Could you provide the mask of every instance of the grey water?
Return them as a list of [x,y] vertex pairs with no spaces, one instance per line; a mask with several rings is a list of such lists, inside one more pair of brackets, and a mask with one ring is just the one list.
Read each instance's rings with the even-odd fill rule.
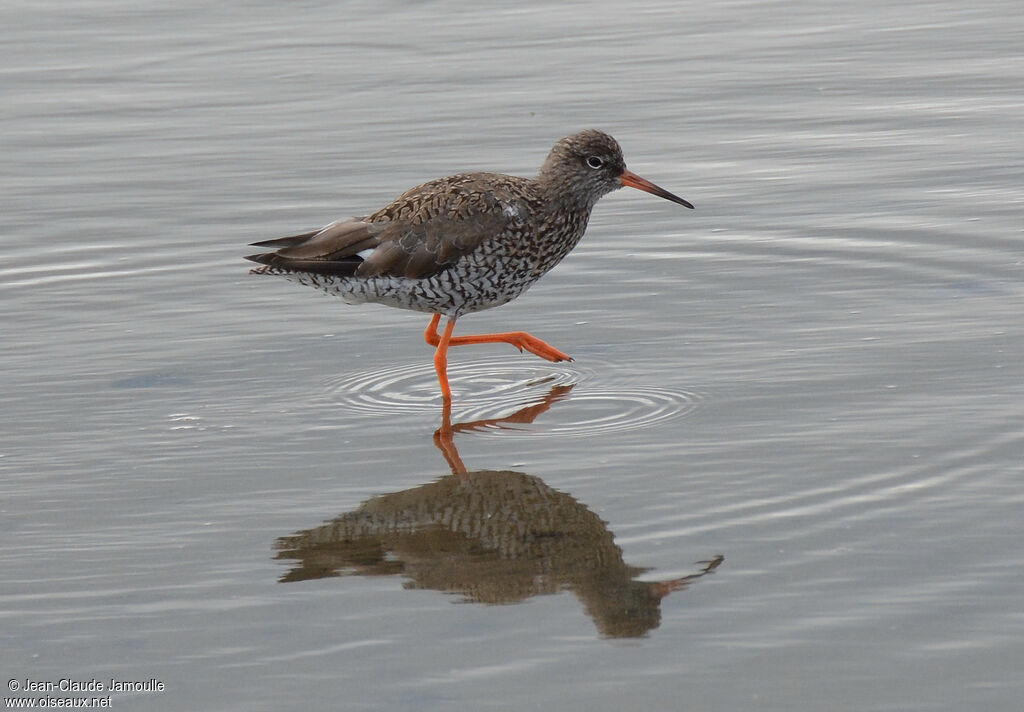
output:
[[[0,7],[0,530],[0,665],[8,699],[109,695],[111,709],[1019,710],[1024,694],[1024,190],[1024,17],[1017,2],[491,3],[67,3],[12,0]],[[282,280],[248,275],[247,244],[372,211],[415,183],[467,169],[533,175],[556,138],[593,126],[618,138],[631,170],[694,202],[695,212],[629,189],[603,199],[579,248],[512,305],[459,320],[462,333],[526,329],[576,358],[556,365],[500,345],[452,349],[453,438],[434,437],[444,420],[420,313],[351,306]],[[61,692],[60,680],[102,682],[102,692]]]

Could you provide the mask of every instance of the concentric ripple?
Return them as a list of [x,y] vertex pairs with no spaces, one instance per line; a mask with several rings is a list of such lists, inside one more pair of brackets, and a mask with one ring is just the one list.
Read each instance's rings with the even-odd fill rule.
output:
[[[476,417],[495,417],[495,405],[506,411],[511,405],[520,407],[544,397],[554,387],[575,385],[586,377],[581,371],[556,365],[516,365],[505,362],[464,362],[449,365],[448,377],[456,402],[472,406],[475,414],[484,408],[488,414]],[[437,378],[431,362],[420,363],[349,374],[326,382],[326,396],[336,403],[355,411],[375,415],[392,415],[406,413],[438,413],[440,404]]]
[[[698,408],[703,396],[697,393],[642,385],[607,388],[598,383],[595,372],[564,364],[511,364],[507,362],[470,361],[450,365],[448,375],[454,398],[453,423],[485,422],[474,432],[489,433],[516,431],[550,435],[573,434],[578,435],[597,434],[642,428],[689,415]],[[440,414],[440,403],[436,376],[430,362],[349,374],[327,381],[324,396],[334,406],[341,406],[352,412],[383,416],[406,414]],[[531,423],[501,421],[526,408],[541,404],[549,400],[549,407]]]
[[563,418],[561,412],[553,418],[554,423],[542,431],[551,434],[600,434],[644,428],[689,415],[697,410],[702,399],[699,393],[646,386],[636,386],[625,390],[599,389],[574,391]]

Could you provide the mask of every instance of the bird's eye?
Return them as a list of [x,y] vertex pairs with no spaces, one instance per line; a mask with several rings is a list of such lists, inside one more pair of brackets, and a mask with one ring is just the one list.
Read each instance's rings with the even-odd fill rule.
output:
[[586,163],[590,168],[595,169],[599,169],[604,165],[604,161],[600,157],[596,156],[591,156],[586,159]]

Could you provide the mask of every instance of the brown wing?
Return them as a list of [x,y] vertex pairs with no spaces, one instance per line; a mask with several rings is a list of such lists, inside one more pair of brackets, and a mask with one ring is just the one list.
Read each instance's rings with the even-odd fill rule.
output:
[[394,276],[416,279],[435,275],[478,247],[487,239],[520,233],[528,209],[524,193],[519,188],[524,179],[486,174],[463,174],[429,182],[408,191],[380,211],[367,218],[350,218],[337,221],[317,231],[255,243],[259,247],[278,247],[277,251],[248,256],[251,260],[282,270],[357,277]]
[[[351,276],[363,261],[358,252],[376,247],[379,243],[379,236],[385,225],[370,223],[360,218],[347,218],[332,223],[319,230],[297,235],[254,243],[258,247],[280,248],[275,251],[251,255],[246,258],[273,268],[292,272],[301,271],[338,276]],[[258,268],[256,272],[266,271],[266,268]]]
[[363,250],[374,247],[379,243],[377,237],[384,226],[370,223],[358,218],[349,218],[336,221],[319,230],[299,235],[252,243],[255,247],[281,247],[274,254],[281,257],[296,259],[323,259],[328,260],[349,257]]
[[411,278],[425,278],[444,270],[463,256],[476,250],[487,240],[521,233],[528,209],[522,185],[525,179],[489,174],[462,174],[429,182],[408,191],[368,220],[387,222],[379,237],[380,244],[357,269],[356,275],[366,277],[384,275]]

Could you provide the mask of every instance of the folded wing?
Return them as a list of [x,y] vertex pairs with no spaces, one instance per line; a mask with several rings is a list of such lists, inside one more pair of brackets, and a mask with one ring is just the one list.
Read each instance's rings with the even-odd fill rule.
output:
[[290,271],[359,278],[386,276],[420,279],[437,274],[480,247],[486,240],[519,233],[524,210],[517,196],[496,194],[492,187],[483,191],[470,174],[431,182],[410,190],[384,209],[367,218],[348,218],[336,221],[317,231],[254,243],[256,247],[278,248],[274,251],[251,255],[246,258],[264,264],[254,272]]

